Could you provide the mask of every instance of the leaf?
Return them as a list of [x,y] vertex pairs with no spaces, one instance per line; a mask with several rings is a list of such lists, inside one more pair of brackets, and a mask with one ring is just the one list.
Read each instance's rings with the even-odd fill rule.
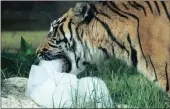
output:
[[32,49],[32,45],[27,42],[26,41],[21,35],[21,37],[20,50],[21,52],[26,53],[28,49]]
[[1,54],[1,57],[4,58],[11,60],[19,60],[19,57],[17,55],[13,54],[3,51]]
[[33,55],[34,53],[34,51],[33,50],[29,48],[26,53],[25,55]]

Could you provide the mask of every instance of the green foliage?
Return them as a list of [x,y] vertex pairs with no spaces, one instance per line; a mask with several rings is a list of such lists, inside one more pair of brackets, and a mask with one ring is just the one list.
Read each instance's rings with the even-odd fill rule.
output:
[[[34,63],[35,63],[36,59],[35,51],[32,46],[33,45],[29,44],[21,35],[20,47],[19,51],[16,53],[11,53],[7,51],[3,50],[1,54],[2,58],[3,62],[4,60],[3,64],[7,63],[7,62],[11,63],[6,65],[8,65],[6,70],[10,72],[15,72],[11,74],[15,74],[13,76],[18,76],[18,75],[20,76],[27,77],[28,75],[29,70],[31,65]],[[1,74],[3,79],[7,77],[3,77],[5,76]],[[2,67],[2,71],[4,70]],[[10,76],[11,78],[11,75],[9,75]]]
[[23,37],[21,35],[21,40],[20,47],[21,53],[26,56],[29,55],[33,55],[34,53],[32,46],[32,45],[25,41]]

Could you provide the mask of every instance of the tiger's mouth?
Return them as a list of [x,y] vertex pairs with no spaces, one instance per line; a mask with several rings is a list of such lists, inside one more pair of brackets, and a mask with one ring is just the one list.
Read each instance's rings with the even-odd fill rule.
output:
[[62,72],[70,73],[68,72],[70,72],[72,68],[72,64],[71,61],[68,56],[64,55],[56,55],[56,59],[62,59],[62,60],[64,64],[62,66]]
[[64,54],[59,54],[52,56],[47,55],[49,54],[43,54],[45,55],[38,56],[39,60],[44,60],[48,61],[60,59],[62,60],[64,64],[62,66],[62,72],[68,73],[71,72],[72,66],[72,64],[70,58]]

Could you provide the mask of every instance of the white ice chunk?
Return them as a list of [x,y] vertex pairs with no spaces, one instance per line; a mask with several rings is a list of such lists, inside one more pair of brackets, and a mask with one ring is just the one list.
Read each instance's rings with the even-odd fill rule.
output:
[[105,83],[100,79],[96,77],[85,77],[80,79],[77,79],[76,75],[71,74],[67,73],[61,73],[62,69],[62,64],[63,64],[61,60],[54,60],[52,61],[41,61],[39,65],[38,66],[34,65],[32,65],[29,76],[29,79],[27,85],[26,96],[30,97],[32,100],[42,107],[49,108],[60,108],[81,107],[87,107],[91,103],[97,105],[94,107],[98,108],[105,107],[110,107],[111,104],[112,106],[112,101],[107,87]]
[[79,95],[80,95],[79,99],[81,100],[79,100],[83,105],[83,103],[87,103],[86,104],[90,102],[94,106],[95,104],[95,108],[101,108],[103,107],[108,108],[112,106],[113,104],[112,105],[112,100],[107,87],[103,80],[99,79],[101,78],[93,77],[84,77],[79,80],[78,89]]

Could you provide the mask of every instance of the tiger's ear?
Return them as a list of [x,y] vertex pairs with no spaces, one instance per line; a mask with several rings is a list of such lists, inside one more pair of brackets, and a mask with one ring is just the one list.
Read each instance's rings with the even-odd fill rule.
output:
[[71,18],[74,24],[78,24],[83,21],[85,20],[85,19],[88,15],[88,13],[90,9],[90,4],[89,4],[85,2],[80,2],[76,4],[74,8],[71,9],[72,13],[72,14]]

